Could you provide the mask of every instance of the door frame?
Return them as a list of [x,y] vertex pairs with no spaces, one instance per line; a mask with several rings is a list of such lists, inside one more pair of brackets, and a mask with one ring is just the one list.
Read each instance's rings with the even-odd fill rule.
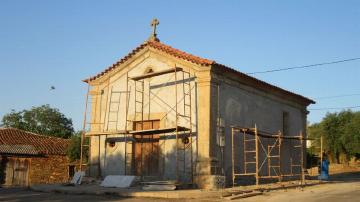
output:
[[[159,176],[160,174],[160,149],[159,145],[160,141],[160,134],[150,134],[138,135],[134,134],[133,137],[134,141],[133,148],[133,159],[134,165],[133,167],[134,171],[134,175],[143,176]],[[142,129],[137,128],[142,126],[139,123],[143,122],[143,130],[159,129],[160,127],[160,119],[151,119],[153,120],[149,120],[137,121],[133,122],[133,131],[140,130]],[[145,163],[148,158],[152,160],[154,160],[153,156],[155,156],[156,161],[157,165],[156,166],[153,167],[151,166],[145,171],[146,168],[144,168]],[[146,156],[144,154],[144,144],[142,143],[151,143],[151,150],[150,155]],[[136,160],[138,156],[137,154],[138,150],[139,149],[143,150],[140,153],[141,162],[140,162]],[[156,173],[156,175],[148,175],[148,173]],[[155,150],[153,150],[154,146],[157,147]],[[152,170],[155,167],[156,171]],[[152,162],[150,161],[148,160],[148,162]]]

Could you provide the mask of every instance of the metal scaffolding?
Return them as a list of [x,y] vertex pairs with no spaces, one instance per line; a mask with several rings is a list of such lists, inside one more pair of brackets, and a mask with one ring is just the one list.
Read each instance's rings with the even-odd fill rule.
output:
[[[232,136],[232,183],[234,187],[236,183],[236,178],[239,178],[243,176],[254,176],[256,181],[256,185],[259,185],[261,179],[276,179],[280,182],[282,181],[283,177],[300,176],[301,183],[304,184],[305,180],[304,155],[304,147],[305,147],[303,134],[296,136],[283,136],[280,130],[277,134],[273,134],[263,131],[259,131],[256,124],[254,128],[247,128],[231,126]],[[284,144],[288,145],[291,151],[294,149],[299,149],[299,160],[294,164],[293,160],[294,156],[290,153],[290,173],[284,174],[283,172],[285,165],[284,165],[281,152]],[[236,154],[236,144],[235,137],[238,135],[242,135],[242,151],[238,152],[238,158]],[[300,168],[300,173],[293,172],[294,168]],[[291,141],[297,141],[299,144],[292,146]],[[239,140],[238,144],[240,147],[241,143]],[[240,168],[242,164],[242,169],[237,169],[236,167]],[[239,153],[242,153],[242,156]]]
[[[176,181],[181,182],[180,177],[190,175],[191,183],[193,183],[194,173],[193,143],[192,106],[192,91],[194,88],[192,85],[194,78],[189,71],[184,71],[182,67],[173,68],[156,72],[150,72],[139,76],[131,77],[126,73],[126,91],[116,91],[110,85],[109,78],[106,85],[107,92],[106,95],[106,111],[101,110],[102,105],[99,106],[98,101],[102,101],[104,92],[105,93],[103,89],[95,89],[100,96],[90,100],[91,88],[89,84],[86,96],[83,131],[81,138],[81,149],[80,170],[83,170],[83,166],[89,164],[89,162],[84,162],[85,158],[84,147],[90,147],[90,144],[85,143],[89,136],[98,136],[100,141],[100,135],[120,134],[124,136],[124,170],[126,175],[134,173],[134,162],[133,143],[136,136],[163,134],[166,136],[169,134],[175,134],[176,140],[175,152],[176,162]],[[170,108],[160,120],[166,118],[175,111],[175,121],[174,126],[164,128],[144,129],[144,122],[150,120],[151,108],[151,96],[155,97]],[[175,106],[172,106],[161,98],[150,91],[151,83],[150,78],[166,74],[174,74],[174,80],[170,83],[173,83],[175,92]],[[122,114],[120,109],[122,93],[126,95],[125,118],[125,129],[118,129],[119,119],[119,115]],[[98,122],[87,122],[88,112],[89,107],[94,117],[99,116],[102,121]],[[134,111],[133,117],[129,117],[130,96],[133,95],[133,105]],[[145,117],[145,97],[147,97],[148,103],[148,117]],[[190,153],[190,169],[187,169],[187,153]],[[141,141],[141,159],[143,158],[143,145]],[[186,122],[185,126],[180,124],[180,119]],[[141,171],[143,171],[142,159],[141,161]],[[90,130],[96,127],[100,130]],[[100,158],[98,163],[100,173]],[[181,139],[184,144],[179,144]],[[108,125],[113,125],[112,129]],[[132,125],[132,129],[128,127]],[[184,167],[180,168],[181,164]]]

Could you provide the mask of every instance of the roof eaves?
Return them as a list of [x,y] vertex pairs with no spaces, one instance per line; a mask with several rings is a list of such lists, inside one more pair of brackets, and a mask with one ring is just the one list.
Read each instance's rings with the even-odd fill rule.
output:
[[125,56],[117,61],[117,62],[113,64],[109,67],[107,68],[103,71],[97,74],[86,79],[82,80],[83,82],[88,83],[103,76],[105,74],[111,71],[117,67],[119,65],[123,63],[133,56],[134,55],[145,47],[146,47],[147,43],[146,41],[145,43],[143,43],[134,49],[129,53]]
[[290,91],[268,83],[251,76],[224,65],[217,63],[215,63],[214,66],[216,66],[222,69],[223,70],[233,73],[242,78],[245,78],[253,81],[259,85],[263,86],[265,88],[271,89],[283,93],[301,100],[302,102],[303,100],[306,104],[307,105],[316,103],[315,101],[311,99],[295,93]]
[[66,139],[41,135],[26,131],[14,128],[0,128],[0,137],[1,145],[12,145],[18,148],[24,148],[22,147],[17,147],[17,145],[26,145],[29,147],[34,147],[37,153],[43,155],[43,154],[56,155],[66,155],[66,150],[70,143],[70,139]]

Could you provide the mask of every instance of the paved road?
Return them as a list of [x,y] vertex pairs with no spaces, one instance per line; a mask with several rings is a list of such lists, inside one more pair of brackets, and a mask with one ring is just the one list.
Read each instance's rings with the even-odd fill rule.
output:
[[[270,202],[280,202],[284,201],[299,202],[330,202],[334,201],[347,202],[360,202],[360,181],[355,182],[345,182],[330,184],[325,184],[317,186],[303,188],[303,190],[297,189],[282,190],[269,192],[259,196],[238,200],[242,202],[255,202],[259,201]],[[96,202],[100,201],[109,202],[117,201],[126,202],[137,202],[142,201],[159,202],[172,201],[179,202],[185,200],[175,200],[140,198],[121,198],[113,196],[78,195],[72,195],[56,193],[48,193],[36,192],[24,189],[13,189],[15,188],[8,189],[0,188],[0,201],[17,202],[25,202],[29,201],[44,202],[51,202],[72,201],[79,202],[83,201],[90,202]],[[218,202],[223,201],[220,199],[215,199],[211,202]],[[206,202],[210,200],[202,200]]]

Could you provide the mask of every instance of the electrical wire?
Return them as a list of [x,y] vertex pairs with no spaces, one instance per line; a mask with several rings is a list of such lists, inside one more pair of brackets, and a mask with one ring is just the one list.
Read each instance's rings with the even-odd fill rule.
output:
[[360,96],[360,93],[355,93],[357,94],[348,94],[336,95],[328,96],[313,98],[316,99],[327,99],[338,98],[345,97],[356,96]]
[[313,108],[308,110],[327,110],[342,109],[347,109],[360,108],[360,106],[351,106],[349,107],[338,107],[324,108]]
[[327,65],[335,64],[340,63],[347,62],[351,61],[360,60],[360,58],[353,58],[349,59],[341,60],[336,61],[328,62],[313,64],[309,65],[299,66],[284,68],[275,69],[260,71],[254,72],[250,72],[246,74],[250,75],[257,74],[269,73],[283,71],[291,70],[296,69],[302,69],[311,67]]

